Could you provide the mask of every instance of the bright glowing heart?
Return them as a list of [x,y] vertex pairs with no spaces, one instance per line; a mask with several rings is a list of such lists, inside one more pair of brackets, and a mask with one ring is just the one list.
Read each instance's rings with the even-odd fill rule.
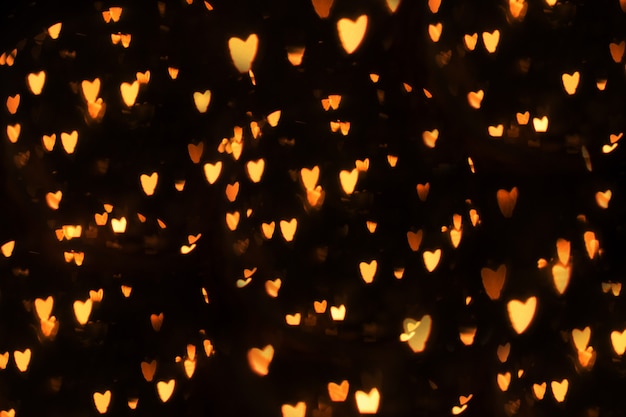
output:
[[563,379],[561,382],[555,381],[551,381],[551,387],[554,397],[557,402],[563,402],[568,391],[569,383],[567,379]]
[[442,252],[441,249],[437,249],[434,251],[424,251],[423,256],[424,265],[429,272],[433,272],[438,265],[441,257]]
[[287,242],[291,242],[294,238],[297,228],[297,218],[293,218],[289,221],[283,220],[280,221],[280,229],[282,234],[284,238]]
[[40,320],[45,320],[49,319],[53,308],[54,300],[52,296],[49,296],[44,300],[38,297],[35,301],[35,310]]
[[368,393],[360,390],[356,390],[355,397],[358,409],[361,414],[376,414],[378,410],[381,396],[377,388],[372,388]]
[[537,304],[537,298],[533,296],[530,297],[524,302],[517,300],[512,300],[508,302],[507,307],[510,321],[516,333],[521,334],[527,329],[534,317]]
[[547,116],[543,116],[542,118],[533,118],[533,126],[536,132],[540,133],[545,132],[548,130],[549,120]]
[[27,371],[30,363],[32,353],[30,348],[28,348],[23,351],[14,351],[14,360],[17,368],[22,373]]
[[506,392],[507,391],[510,384],[511,378],[511,372],[507,372],[503,374],[498,373],[497,376],[497,382],[499,387],[502,392]]
[[327,387],[330,399],[334,402],[341,402],[345,401],[348,395],[349,391],[349,380],[344,380],[339,384],[337,384],[332,382],[328,383]]
[[105,414],[107,411],[110,403],[111,397],[111,391],[107,390],[103,393],[95,392],[93,395],[93,399],[95,406],[97,410],[100,414]]
[[219,161],[214,164],[208,163],[207,162],[204,166],[204,170],[205,176],[209,184],[214,184],[217,180],[218,179],[221,172],[222,167],[222,163],[223,162]]
[[249,350],[247,356],[249,365],[252,371],[261,376],[267,375],[269,371],[269,365],[270,365],[274,355],[274,349],[272,345],[268,345],[261,349],[257,348],[253,348]]
[[306,402],[299,402],[294,406],[287,404],[283,404],[281,408],[282,417],[305,417],[306,411]]
[[280,278],[278,278],[274,280],[268,280],[265,282],[265,286],[266,292],[270,297],[274,298],[278,297],[278,293],[282,284],[282,282]]
[[430,148],[434,148],[438,139],[439,135],[439,133],[438,129],[435,129],[431,131],[424,131],[422,135],[422,138],[425,145]]
[[92,81],[85,80],[81,82],[81,88],[85,99],[88,103],[92,103],[96,101],[98,97],[101,85],[101,82],[99,78],[96,78]]
[[345,319],[346,311],[346,307],[343,303],[339,306],[331,306],[330,310],[331,318],[335,321],[342,321]]
[[435,24],[429,24],[428,28],[428,32],[431,39],[434,43],[438,42],[442,33],[443,27],[442,23],[440,22],[439,22]]
[[557,264],[552,267],[552,273],[554,285],[557,290],[559,294],[563,294],[567,288],[570,280],[571,271],[571,267],[568,265]]
[[172,379],[168,381],[159,381],[157,384],[157,390],[160,400],[164,403],[168,401],[171,397],[175,388],[176,383],[176,379]]
[[351,171],[342,170],[339,175],[341,186],[345,193],[349,195],[353,193],[355,189],[358,179],[358,174],[359,172],[357,168],[356,168]]
[[406,318],[403,323],[403,328],[406,334],[411,335],[406,341],[411,349],[416,353],[423,352],[424,350],[430,334],[432,323],[430,315],[425,315],[418,321],[414,320],[410,318]]
[[481,105],[482,101],[484,97],[484,92],[483,90],[479,90],[475,92],[472,92],[474,91],[468,93],[467,98],[468,102],[471,107],[475,109],[479,109]]
[[471,35],[468,34],[464,35],[464,42],[466,47],[469,51],[473,51],[475,49],[478,39],[478,33],[474,33]]
[[626,330],[622,331],[623,332],[615,331],[611,332],[611,340],[613,348],[618,356],[622,356],[626,350]]
[[124,82],[120,86],[120,90],[122,97],[123,101],[127,107],[132,107],[135,103],[136,99],[138,95],[140,83],[135,80],[132,84]]
[[233,37],[229,39],[228,44],[232,61],[237,69],[241,73],[248,73],[250,70],[257,52],[258,42],[258,38],[256,34],[251,34],[245,41],[239,38]]
[[317,184],[319,177],[320,171],[319,166],[314,166],[312,169],[302,168],[300,172],[302,182],[306,190],[314,190]]
[[119,234],[125,233],[127,225],[127,221],[125,217],[118,218],[120,219],[115,218],[111,219],[111,226],[113,230],[114,233]]
[[78,132],[75,130],[70,133],[64,133],[66,132],[61,133],[61,142],[63,147],[67,154],[73,154],[75,150],[77,144],[78,138]]
[[43,89],[46,79],[46,75],[45,71],[41,71],[37,73],[31,73],[27,76],[27,80],[29,87],[31,91],[34,95],[40,95]]
[[56,134],[53,134],[49,136],[47,135],[43,135],[42,138],[42,142],[44,147],[46,151],[51,152],[53,149],[56,142]]
[[19,136],[21,132],[21,124],[17,123],[13,125],[7,125],[7,134],[8,138],[11,143],[16,143],[18,140]]
[[246,165],[246,169],[249,177],[252,182],[256,183],[260,182],[264,172],[265,164],[265,160],[261,158],[255,161],[249,161]]
[[49,207],[53,210],[57,210],[59,207],[60,202],[62,198],[62,193],[60,190],[54,193],[50,192],[46,194],[46,202]]
[[361,15],[354,21],[347,18],[340,19],[337,23],[337,29],[340,41],[344,49],[348,54],[352,54],[360,45],[365,35],[368,23],[368,15]]
[[154,194],[158,181],[158,173],[154,171],[151,175],[145,174],[140,175],[140,181],[144,192],[147,196],[151,196]]
[[572,74],[566,73],[562,74],[562,82],[565,90],[567,94],[572,95],[576,93],[580,79],[580,73],[577,71]]
[[542,400],[544,398],[547,387],[547,386],[546,382],[544,382],[540,384],[533,384],[532,388],[535,396],[538,400]]
[[325,300],[321,300],[323,301],[314,301],[314,310],[317,314],[321,314],[325,313],[327,306],[327,301]]
[[75,316],[79,324],[84,325],[88,322],[91,313],[92,307],[92,301],[89,297],[86,301],[76,300],[73,305]]
[[368,284],[372,283],[377,270],[378,265],[376,260],[372,260],[370,263],[365,262],[361,262],[359,265],[361,276],[364,282]]
[[486,50],[490,53],[495,53],[499,43],[500,37],[500,31],[497,29],[490,33],[488,32],[483,32],[482,37]]
[[597,192],[595,196],[597,205],[601,208],[606,209],[607,209],[610,201],[612,197],[612,192],[610,189],[603,192]]
[[206,113],[211,99],[211,90],[207,90],[202,93],[200,92],[194,92],[193,97],[195,105],[197,109],[200,113]]
[[591,334],[591,330],[589,325],[582,330],[578,329],[572,329],[572,338],[574,345],[578,351],[584,351],[587,349],[590,339]]

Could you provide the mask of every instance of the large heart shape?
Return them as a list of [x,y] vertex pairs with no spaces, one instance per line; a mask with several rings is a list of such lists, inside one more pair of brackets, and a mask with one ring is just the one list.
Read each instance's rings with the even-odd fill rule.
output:
[[348,54],[352,54],[358,47],[361,43],[367,30],[368,22],[368,15],[361,15],[355,21],[344,17],[337,22],[337,29],[340,41],[344,49]]

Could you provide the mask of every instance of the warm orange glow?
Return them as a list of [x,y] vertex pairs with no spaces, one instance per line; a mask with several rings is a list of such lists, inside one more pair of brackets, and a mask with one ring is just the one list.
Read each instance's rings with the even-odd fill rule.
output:
[[368,393],[360,390],[356,390],[355,397],[358,409],[361,414],[376,414],[378,410],[380,401],[380,394],[377,388],[372,388]]
[[605,283],[604,281],[601,285],[602,290],[604,293],[608,293],[610,291],[613,295],[617,297],[621,292],[622,284],[620,283]]
[[17,123],[13,125],[7,125],[7,134],[8,138],[11,143],[16,143],[18,140],[19,136],[21,132],[21,124]]
[[508,302],[507,309],[511,323],[516,333],[521,334],[527,329],[534,317],[537,304],[537,298],[533,296],[528,298],[525,302],[518,300],[512,300]]
[[400,0],[386,0],[386,4],[391,13],[395,13],[400,3]]
[[283,404],[281,407],[282,417],[305,417],[306,413],[306,402],[299,402],[294,406],[287,404]]
[[459,333],[459,337],[462,343],[466,346],[470,346],[474,343],[474,339],[476,334],[477,328],[475,327],[468,327],[470,328],[465,328],[460,331]]
[[78,138],[78,132],[75,130],[70,133],[64,133],[66,132],[61,133],[61,139],[62,145],[67,154],[73,154],[75,150],[77,144]]
[[491,300],[496,300],[500,298],[501,292],[505,282],[506,278],[506,274],[507,270],[506,265],[501,264],[496,271],[489,268],[482,268],[481,272],[482,282],[484,287],[487,294]]
[[533,118],[533,126],[536,132],[541,133],[545,132],[548,130],[549,120],[547,116],[543,116],[542,118]]
[[157,361],[155,360],[150,361],[152,362],[141,362],[141,370],[144,378],[147,382],[151,382],[152,381],[156,371],[157,365]]
[[417,252],[419,249],[422,240],[423,234],[422,230],[418,230],[417,232],[409,231],[407,233],[407,240],[410,248],[413,252]]
[[556,381],[552,381],[550,385],[555,399],[558,402],[563,402],[568,391],[569,383],[567,379],[564,379],[560,382]]
[[16,113],[20,103],[20,94],[16,94],[16,95],[8,97],[6,103],[7,110],[8,110],[11,115],[12,113],[12,115]]
[[442,253],[441,249],[437,249],[433,251],[424,251],[423,256],[424,264],[428,272],[433,272],[437,267],[439,263]]
[[214,164],[208,163],[204,164],[204,170],[205,176],[209,184],[214,184],[217,180],[221,172],[222,167],[222,163],[223,162],[219,161]]
[[5,352],[1,354],[0,355],[0,369],[6,369],[9,359],[9,352]]
[[530,112],[526,112],[522,113],[516,113],[515,116],[517,120],[517,123],[521,126],[528,124],[528,122],[530,119]]
[[119,234],[125,233],[127,224],[127,221],[125,217],[122,217],[118,219],[114,218],[111,219],[111,223],[112,229],[114,233]]
[[277,126],[281,116],[281,112],[280,110],[276,110],[268,115],[266,119],[268,123],[271,127],[275,127]]
[[400,340],[403,342],[407,342],[410,348],[416,353],[423,352],[431,331],[432,321],[430,315],[425,315],[418,321],[407,317],[403,322],[403,328],[404,332],[400,335]]
[[150,317],[151,326],[155,332],[159,332],[163,324],[164,317],[164,313],[162,312],[158,314],[159,315],[153,313]]
[[46,79],[46,75],[45,71],[41,71],[37,73],[31,73],[27,76],[27,80],[29,88],[34,95],[40,95],[43,89]]
[[360,172],[367,172],[369,168],[369,158],[365,158],[364,160],[357,160],[355,161],[355,165],[356,169]]
[[484,92],[483,90],[479,90],[475,92],[473,91],[468,93],[467,95],[467,99],[470,106],[475,109],[479,109],[481,105],[482,101],[484,97]]
[[78,300],[73,303],[73,305],[75,316],[79,324],[84,325],[89,321],[89,317],[91,313],[92,307],[92,300],[89,298],[85,301]]
[[264,172],[265,164],[265,160],[261,158],[255,161],[249,161],[246,165],[246,170],[249,177],[252,182],[256,183],[260,182]]
[[511,378],[511,372],[507,372],[503,374],[499,373],[497,375],[497,383],[501,391],[505,392],[507,391],[510,384]]
[[368,15],[361,15],[355,21],[344,17],[337,22],[337,29],[340,41],[344,49],[348,54],[352,54],[360,45],[365,35],[368,24]]
[[45,300],[40,298],[37,298],[34,303],[35,305],[35,310],[40,320],[48,320],[50,317],[54,303],[54,300],[52,296],[48,296]]
[[289,61],[293,66],[297,66],[301,65],[302,61],[305,51],[305,47],[301,46],[298,46],[294,47],[288,47],[287,50],[287,56]]
[[140,83],[136,80],[132,84],[124,82],[120,86],[120,90],[122,97],[123,101],[127,107],[132,107],[135,103],[136,99],[138,95]]
[[510,343],[506,343],[505,345],[498,345],[497,352],[497,356],[499,360],[501,363],[505,363],[507,360],[510,353],[511,345]]
[[568,95],[572,95],[576,93],[580,79],[580,73],[577,71],[572,74],[564,73],[562,75],[562,80],[564,88]]
[[330,308],[330,312],[332,320],[337,321],[342,321],[345,319],[346,311],[346,307],[343,303],[339,306],[331,306]]
[[376,229],[377,229],[378,223],[374,221],[370,220],[366,221],[366,227],[370,233],[375,233]]
[[300,325],[301,319],[301,313],[296,313],[294,314],[287,314],[285,317],[287,325],[293,326],[297,326]]
[[30,348],[28,348],[23,351],[14,351],[14,359],[16,366],[20,372],[27,372],[30,362],[32,353]]
[[154,171],[151,175],[145,174],[140,175],[140,181],[144,192],[147,196],[151,196],[154,194],[158,181],[158,173]]
[[341,402],[345,401],[348,395],[349,391],[349,380],[344,380],[339,384],[334,383],[330,381],[327,386],[329,396],[332,402]]
[[265,288],[266,292],[270,297],[274,298],[278,297],[278,295],[282,282],[280,278],[276,278],[275,280],[267,280],[265,283]]
[[359,265],[361,276],[363,280],[367,285],[373,282],[374,277],[376,273],[378,264],[376,260],[372,260],[370,263],[365,262],[361,262]]
[[555,287],[559,294],[563,294],[567,288],[570,280],[571,272],[571,268],[569,264],[565,266],[561,264],[557,264],[552,267],[552,272],[553,280]]
[[237,69],[241,73],[248,73],[250,70],[257,52],[258,42],[258,38],[256,34],[251,34],[245,41],[239,38],[233,37],[229,39],[228,44],[232,61]]
[[202,93],[200,92],[194,92],[193,95],[194,102],[197,109],[200,113],[204,113],[207,111],[211,98],[211,90],[207,90]]
[[502,189],[498,190],[496,195],[498,204],[502,215],[506,218],[511,218],[517,202],[518,196],[518,191],[517,187],[514,187],[509,191]]
[[569,263],[571,245],[570,242],[564,239],[558,239],[556,243],[558,258],[561,264],[566,265]]
[[168,381],[159,381],[157,384],[157,390],[160,400],[164,403],[168,401],[171,397],[175,388],[176,383],[176,379],[172,379]]
[[428,28],[428,32],[431,39],[434,43],[438,42],[442,33],[443,27],[442,23],[440,22],[439,22],[435,24],[429,24]]
[[572,340],[575,346],[578,351],[585,351],[587,348],[590,340],[591,332],[591,328],[588,326],[582,330],[578,329],[573,329],[571,335],[572,333]]
[[511,16],[515,19],[521,20],[524,18],[528,8],[528,4],[523,0],[509,0],[509,9]]
[[168,67],[168,73],[171,79],[175,80],[176,79],[177,79],[179,73],[179,69],[174,67]]
[[396,166],[398,160],[398,156],[389,154],[387,157],[387,160],[390,166],[393,168]]
[[314,301],[313,306],[314,304],[314,309],[315,313],[320,314],[326,313],[325,312],[327,308],[327,301],[325,300],[321,300],[323,301]]
[[249,350],[247,356],[249,365],[252,371],[261,376],[267,375],[269,371],[269,365],[270,365],[274,355],[274,349],[272,345],[268,345],[261,349],[257,348],[253,348]]
[[439,133],[438,129],[435,129],[431,131],[424,131],[422,135],[422,138],[425,145],[430,148],[434,148],[439,137]]
[[312,3],[315,11],[318,16],[323,19],[328,17],[330,13],[330,9],[332,8],[334,1],[335,0],[312,0]]
[[483,42],[487,51],[490,53],[495,53],[496,49],[497,49],[500,38],[500,31],[497,29],[490,33],[488,32],[483,32],[482,35]]
[[0,251],[4,257],[8,258],[12,255],[15,245],[15,241],[13,240],[5,243],[0,246]]
[[504,132],[504,128],[503,124],[499,124],[499,125],[492,126],[488,126],[488,134],[492,137],[502,137],[502,136]]
[[351,171],[342,170],[339,175],[340,182],[343,189],[345,193],[349,195],[353,193],[356,186],[358,179],[359,170],[356,168]]
[[275,229],[275,222],[273,221],[269,223],[262,223],[261,228],[263,234],[266,239],[271,239],[274,233]]
[[59,207],[60,202],[62,199],[62,191],[58,190],[60,191],[54,192],[55,193],[50,192],[46,194],[46,202],[49,207],[53,210],[57,210]]
[[97,410],[100,414],[105,414],[107,411],[110,403],[111,397],[111,391],[107,389],[104,393],[94,392],[93,397],[94,403]]
[[607,209],[610,201],[612,197],[612,192],[610,189],[603,192],[597,192],[595,196],[597,205],[601,208],[606,209]]
[[85,80],[81,82],[81,86],[84,98],[88,103],[92,103],[96,101],[100,90],[101,82],[99,78],[96,78],[92,81]]
[[626,41],[622,41],[618,43],[610,43],[609,47],[611,56],[614,61],[614,62],[619,63],[622,61],[626,47]]
[[430,183],[425,183],[427,184],[417,184],[417,188],[416,186],[418,196],[421,201],[425,202],[428,196],[430,188]]
[[125,285],[121,285],[121,291],[124,297],[126,298],[130,297],[130,296],[132,292],[132,287],[130,286]]
[[623,332],[615,331],[611,332],[611,340],[613,348],[617,355],[622,356],[626,349],[626,330],[622,331]]
[[537,399],[537,400],[541,400],[544,398],[547,387],[547,386],[546,382],[544,382],[540,384],[533,384],[532,388],[534,394]]
[[236,230],[237,227],[239,222],[240,217],[240,213],[236,211],[231,213],[229,212],[226,213],[226,222],[228,229],[232,231]]
[[290,221],[284,220],[280,220],[280,229],[282,234],[284,238],[287,242],[291,242],[294,238],[297,228],[297,219],[293,217]]
[[478,33],[474,33],[471,35],[468,34],[464,35],[464,41],[465,45],[468,50],[472,51],[475,49],[478,39]]

